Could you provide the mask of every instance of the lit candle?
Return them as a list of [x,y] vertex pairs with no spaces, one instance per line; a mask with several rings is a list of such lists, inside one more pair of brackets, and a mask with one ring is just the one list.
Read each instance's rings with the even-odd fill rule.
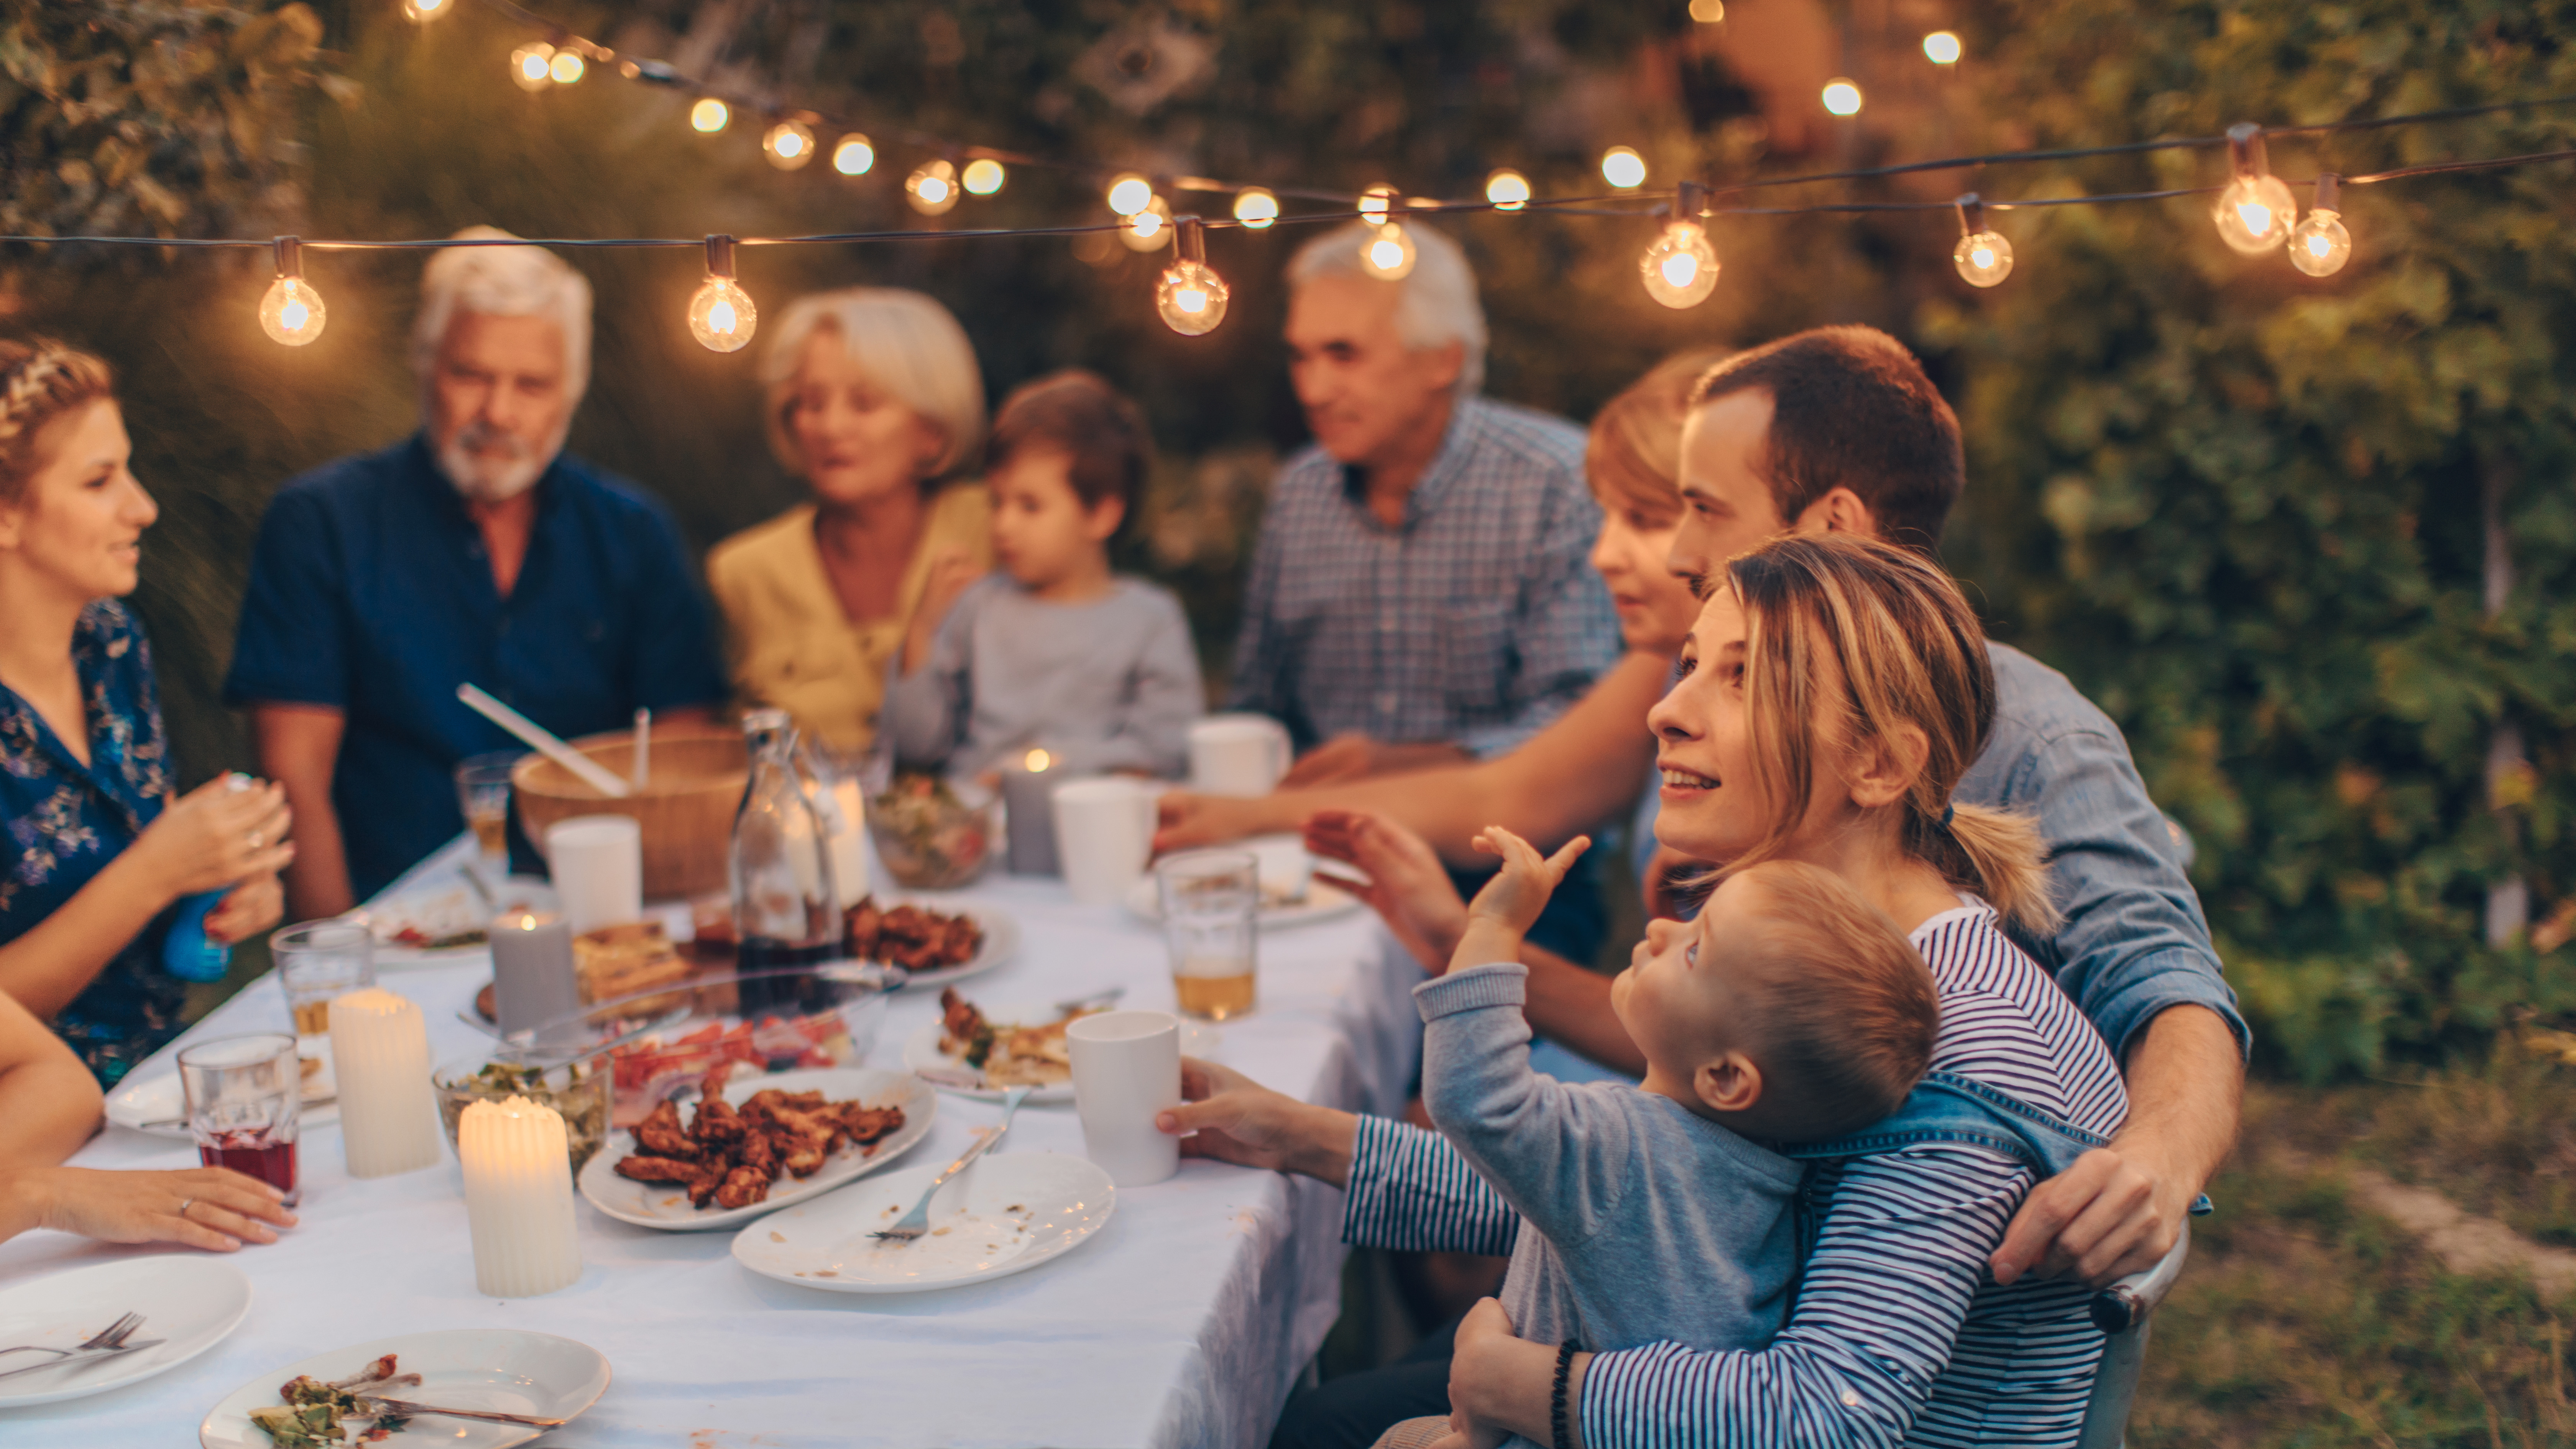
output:
[[514,1095],[500,1102],[479,1101],[466,1105],[459,1122],[458,1147],[479,1292],[496,1297],[534,1296],[571,1285],[581,1274],[565,1123],[555,1109]]
[[1060,873],[1054,830],[1051,789],[1061,776],[1055,767],[1061,762],[1043,748],[1032,748],[1020,757],[1004,761],[1001,770],[1007,817],[1007,867],[1012,874],[1053,875]]
[[845,912],[870,894],[870,874],[864,842],[864,802],[858,779],[846,776],[833,781],[830,794],[839,818],[830,823],[830,852],[838,903]]
[[340,1108],[342,1142],[350,1175],[361,1178],[387,1176],[433,1166],[441,1159],[441,1131],[430,1081],[430,1066],[424,1018],[418,1006],[383,988],[370,988],[337,997],[330,1005],[331,1047]]
[[492,920],[486,932],[494,964],[496,1021],[505,1037],[563,1018],[580,1009],[580,1002],[569,923],[557,914],[521,911]]

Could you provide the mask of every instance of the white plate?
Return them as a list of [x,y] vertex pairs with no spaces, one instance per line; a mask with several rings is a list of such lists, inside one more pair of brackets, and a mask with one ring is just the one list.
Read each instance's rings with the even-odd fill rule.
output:
[[923,896],[880,896],[878,901],[889,908],[907,903],[948,915],[966,915],[974,920],[982,932],[982,943],[975,955],[961,965],[910,975],[903,990],[924,988],[935,989],[993,970],[1011,961],[1019,949],[1021,933],[1016,917],[1006,910],[986,904],[949,901]]
[[502,911],[493,911],[460,879],[426,883],[350,914],[368,925],[376,938],[375,957],[378,966],[399,966],[440,962],[489,949],[485,942],[433,948],[404,944],[394,937],[407,927],[416,927],[432,938],[482,929],[495,914],[522,909],[550,912],[559,908],[559,898],[550,883],[540,878],[511,876],[494,891]]
[[[1008,1089],[959,1085],[943,1079],[943,1074],[977,1072],[939,1050],[944,1026],[939,1020],[922,1025],[905,1040],[901,1062],[907,1071],[932,1074],[925,1079],[940,1089],[961,1097],[999,1103]],[[992,1005],[976,1002],[990,1021],[1017,1024],[1055,1019],[1059,1013],[1048,1003],[1006,1002]],[[1210,1057],[1222,1039],[1216,1028],[1183,1017],[1180,1049],[1187,1056]],[[1074,1102],[1073,1086],[1068,1082],[1034,1088],[1025,1100],[1034,1104],[1061,1104]]]
[[[1265,903],[1256,916],[1259,927],[1272,930],[1302,926],[1347,915],[1361,908],[1363,902],[1349,893],[1318,878],[1309,880],[1303,900],[1277,904]],[[1130,913],[1147,922],[1159,924],[1163,916],[1156,879],[1150,873],[1129,889],[1124,904]]]
[[[122,1258],[46,1277],[0,1292],[0,1345],[32,1344],[69,1349],[97,1334],[128,1310],[145,1315],[134,1339],[162,1339],[158,1345],[102,1360],[0,1379],[0,1409],[38,1405],[99,1393],[149,1378],[193,1359],[228,1336],[247,1313],[253,1295],[249,1280],[239,1269],[208,1254],[192,1253]],[[29,1353],[0,1356],[0,1369],[24,1368],[45,1358]]]
[[[737,1107],[759,1091],[773,1088],[790,1093],[819,1090],[831,1101],[859,1100],[874,1105],[898,1102],[906,1113],[903,1126],[868,1149],[844,1145],[811,1178],[780,1177],[765,1201],[738,1209],[692,1208],[685,1189],[671,1184],[647,1184],[616,1175],[614,1165],[634,1151],[633,1135],[623,1130],[612,1132],[578,1177],[580,1192],[599,1211],[622,1222],[656,1229],[694,1231],[731,1227],[819,1195],[892,1162],[928,1133],[937,1112],[937,1092],[927,1083],[906,1074],[863,1068],[819,1068],[743,1077],[729,1082],[724,1095]],[[686,1121],[692,1110],[684,1105],[681,1113]]]
[[932,1165],[890,1174],[770,1216],[738,1233],[731,1246],[734,1258],[755,1273],[791,1284],[837,1292],[882,1294],[926,1291],[1023,1272],[1062,1255],[1099,1230],[1111,1217],[1117,1193],[1106,1173],[1085,1159],[1064,1154],[1002,1152],[983,1158],[938,1191],[931,1204],[931,1234],[905,1244],[881,1242],[866,1235],[902,1216],[941,1169]]
[[[202,1449],[275,1449],[272,1440],[248,1420],[249,1409],[281,1403],[279,1387],[300,1374],[331,1382],[355,1375],[385,1353],[397,1354],[397,1372],[422,1374],[422,1383],[395,1391],[395,1396],[416,1402],[565,1419],[575,1418],[596,1402],[612,1381],[609,1361],[586,1344],[549,1334],[500,1329],[462,1329],[411,1333],[330,1351],[257,1376],[231,1393],[209,1412],[198,1428]],[[532,1427],[421,1415],[386,1444],[397,1445],[408,1439],[461,1449],[510,1449],[546,1432]]]
[[[186,1124],[184,1094],[180,1079],[174,1074],[136,1082],[128,1080],[106,1098],[105,1115],[115,1125],[151,1135],[185,1141],[194,1140]],[[303,1083],[304,1100],[299,1112],[299,1128],[337,1123],[339,1117],[331,1058],[324,1055],[318,1072]]]

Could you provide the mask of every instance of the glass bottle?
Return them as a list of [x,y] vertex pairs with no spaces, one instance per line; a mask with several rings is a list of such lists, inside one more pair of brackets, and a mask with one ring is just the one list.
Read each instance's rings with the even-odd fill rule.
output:
[[[737,970],[747,972],[812,965],[839,956],[843,918],[837,904],[828,835],[796,758],[797,734],[784,710],[764,709],[747,712],[743,722],[751,763],[748,784],[735,821],[730,856],[730,880],[738,948]],[[746,1017],[765,1008],[792,1004],[793,986],[785,982],[743,983],[740,1006]]]

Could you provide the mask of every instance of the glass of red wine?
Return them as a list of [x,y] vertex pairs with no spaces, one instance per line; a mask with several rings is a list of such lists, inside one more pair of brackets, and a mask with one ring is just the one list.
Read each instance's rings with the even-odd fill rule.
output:
[[186,1048],[177,1057],[190,1127],[205,1165],[230,1168],[278,1187],[290,1208],[299,1201],[297,1148],[302,1071],[294,1037],[283,1032],[212,1039]]

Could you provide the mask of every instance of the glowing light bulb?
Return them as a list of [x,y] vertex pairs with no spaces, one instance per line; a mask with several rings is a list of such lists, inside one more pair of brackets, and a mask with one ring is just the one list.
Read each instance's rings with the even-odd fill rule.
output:
[[723,131],[729,122],[731,110],[723,101],[710,97],[703,97],[694,103],[690,112],[690,124],[697,132],[711,134]]
[[424,23],[444,15],[451,7],[446,0],[405,0],[403,11],[406,18],[417,23]]
[[2232,178],[2222,190],[2213,209],[2213,219],[2224,242],[2239,252],[2254,256],[2284,245],[2297,210],[2287,187],[2268,173],[2261,127],[2242,122],[2228,130]]
[[1694,22],[1705,24],[1714,24],[1722,21],[1726,15],[1723,0],[1690,0],[1687,13]]
[[1362,243],[1361,255],[1364,271],[1381,280],[1400,280],[1412,271],[1416,258],[1416,248],[1401,223],[1387,222],[1382,224]]
[[1252,188],[1240,192],[1234,201],[1233,216],[1247,229],[1254,230],[1267,229],[1275,223],[1279,215],[1279,204],[1274,194],[1263,188]]
[[737,284],[734,267],[734,237],[709,235],[706,242],[707,278],[691,299],[687,315],[688,326],[695,340],[712,351],[729,354],[749,344],[757,328],[757,308],[748,294]]
[[1648,174],[1647,166],[1640,153],[1628,146],[1616,146],[1605,152],[1600,163],[1600,171],[1605,181],[1614,188],[1625,190],[1635,188],[1643,184]]
[[1399,194],[1393,186],[1379,185],[1370,188],[1361,195],[1356,205],[1362,219],[1373,224],[1384,224]]
[[1200,336],[1216,328],[1225,316],[1229,294],[1227,284],[1205,263],[1203,229],[1198,217],[1184,216],[1176,221],[1178,259],[1160,275],[1156,290],[1156,306],[1161,319],[1175,332],[1185,336]]
[[1954,265],[1962,278],[1973,286],[1988,288],[1998,285],[2008,277],[2014,265],[2014,255],[2009,240],[1986,225],[1980,196],[1969,192],[1956,199],[1962,234],[1953,251]]
[[843,136],[835,145],[832,161],[834,169],[842,175],[855,176],[866,174],[874,165],[875,151],[870,138],[860,133],[850,133]]
[[1639,270],[1647,292],[1658,304],[1677,309],[1695,306],[1710,296],[1719,278],[1720,262],[1699,219],[1707,207],[1706,188],[1687,180],[1680,183],[1669,223],[1639,258]]
[[915,210],[925,215],[941,215],[954,207],[961,193],[953,164],[944,159],[935,158],[918,167],[908,176],[905,185],[908,200]]
[[1173,229],[1171,211],[1165,199],[1157,195],[1150,198],[1148,204],[1129,216],[1118,234],[1122,242],[1132,250],[1142,253],[1159,250],[1171,242]]
[[555,51],[551,45],[540,42],[518,47],[511,55],[512,78],[522,89],[532,92],[542,91],[552,83],[551,61]]
[[770,164],[781,170],[796,170],[812,161],[816,150],[816,143],[810,128],[800,121],[791,118],[778,121],[763,136],[763,151]]
[[557,51],[552,58],[549,67],[552,80],[558,85],[571,85],[579,82],[586,73],[586,62],[579,52],[568,49]]
[[1001,162],[988,158],[977,158],[969,161],[961,174],[961,184],[966,192],[980,196],[987,196],[997,193],[1006,184],[1007,174]]
[[1526,178],[1515,170],[1503,169],[1494,172],[1489,176],[1485,191],[1486,199],[1499,210],[1516,211],[1525,208],[1532,195],[1531,188]]
[[2340,270],[2349,259],[2352,245],[2351,235],[2340,219],[2339,177],[2332,173],[2321,173],[2317,179],[2314,207],[2291,232],[2287,246],[2294,266],[2309,276],[2324,277]]
[[1106,196],[1107,204],[1114,214],[1123,217],[1131,217],[1148,208],[1155,198],[1151,182],[1141,175],[1126,173],[1115,178],[1107,190]]
[[1836,116],[1847,117],[1858,114],[1863,107],[1864,99],[1861,89],[1855,82],[1845,78],[1836,78],[1829,81],[1821,90],[1821,103],[1828,112]]
[[1963,49],[1960,37],[1953,32],[1942,30],[1927,34],[1923,39],[1922,48],[1925,55],[1933,64],[1945,66],[1956,64],[1961,58]]
[[327,321],[327,309],[319,293],[300,274],[300,239],[282,236],[273,243],[277,276],[262,298],[257,311],[260,324],[270,339],[287,346],[303,346],[321,336]]

